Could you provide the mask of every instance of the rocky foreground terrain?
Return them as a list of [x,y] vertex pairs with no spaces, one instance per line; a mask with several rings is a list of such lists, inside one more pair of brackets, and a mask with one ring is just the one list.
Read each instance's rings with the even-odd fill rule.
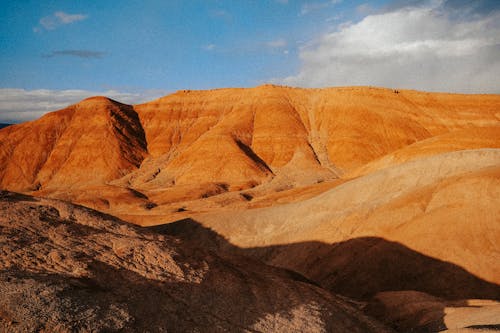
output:
[[0,129],[0,329],[9,332],[123,331],[178,332],[392,332],[484,332],[500,330],[500,95],[459,95],[364,87],[306,89],[265,85],[248,89],[184,90],[141,105],[127,105],[102,97],[94,97],[26,123]]
[[9,192],[0,192],[0,330],[10,332],[220,332],[346,332],[392,332],[360,312],[352,302],[327,292],[296,273],[271,267],[241,256],[221,256],[157,231],[138,228],[110,216],[85,208],[58,201],[39,199]]

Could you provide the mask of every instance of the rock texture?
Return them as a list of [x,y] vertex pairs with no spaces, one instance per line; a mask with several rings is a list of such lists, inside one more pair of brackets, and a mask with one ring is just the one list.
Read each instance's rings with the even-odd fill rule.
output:
[[164,332],[365,332],[369,331],[390,332],[381,325],[364,315],[347,302],[315,286],[296,274],[267,266],[243,257],[222,258],[178,239],[128,225],[118,219],[84,208],[56,201],[41,200],[9,192],[0,192],[0,330],[10,332],[38,331],[43,332]]
[[[378,317],[401,332],[416,331],[435,332],[448,328],[469,327],[455,323],[461,315],[456,315],[447,321],[445,308],[474,317],[462,317],[460,323],[483,319],[489,324],[476,324],[485,329],[498,327],[498,307],[482,307],[474,312],[467,299],[500,300],[499,240],[500,236],[500,149],[483,149],[448,153],[411,161],[345,182],[307,200],[264,208],[204,214],[195,217],[202,228],[192,228],[184,221],[176,222],[175,235],[198,242],[205,247],[254,257],[269,264],[298,272],[330,291],[362,301],[370,301],[380,292],[403,292],[418,291],[455,304],[463,304],[460,310],[455,310],[458,306],[442,306],[427,327],[414,319],[431,310],[412,307],[398,319],[390,319],[395,309],[386,310],[379,302]],[[213,238],[214,231],[224,240]],[[387,300],[399,294],[388,294]]]

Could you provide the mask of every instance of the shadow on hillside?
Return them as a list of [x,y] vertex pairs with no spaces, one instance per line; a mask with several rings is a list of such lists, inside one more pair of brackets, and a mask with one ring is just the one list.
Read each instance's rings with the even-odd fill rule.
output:
[[495,299],[500,300],[500,286],[480,279],[459,266],[421,254],[399,243],[388,241],[382,238],[370,237],[357,238],[338,243],[330,244],[315,241],[244,249],[233,245],[222,236],[192,219],[184,219],[176,222],[148,228],[153,231],[174,236],[201,247],[227,255],[243,255],[255,258],[271,265],[289,269],[301,274],[325,288],[336,293],[357,299],[368,299],[380,291],[414,290],[423,292],[450,300],[476,298]]
[[[245,332],[262,318],[269,314],[279,313],[284,317],[290,316],[290,310],[318,299],[318,295],[310,291],[303,294],[296,290],[297,284],[293,284],[284,279],[277,281],[243,266],[227,263],[223,266],[217,262],[210,262],[210,268],[203,277],[201,283],[175,282],[164,282],[148,279],[131,270],[120,269],[99,261],[94,261],[89,267],[92,273],[92,278],[77,278],[64,274],[31,272],[13,269],[0,271],[0,291],[4,292],[0,302],[0,331],[31,331],[35,328],[50,331],[86,331],[90,327],[97,332],[114,332],[123,330],[129,332]],[[268,286],[274,291],[266,291],[265,282],[271,282],[276,284]],[[42,318],[54,318],[46,323]],[[295,295],[287,298],[293,289]],[[273,296],[270,300],[263,292]],[[328,329],[334,329],[331,322]],[[323,301],[328,304],[326,296]]]
[[[417,291],[435,296],[447,301],[453,301],[469,299],[487,299],[500,300],[500,286],[477,277],[461,267],[452,263],[436,259],[417,252],[399,243],[375,237],[363,237],[332,244],[328,244],[314,241],[254,248],[240,248],[233,245],[222,236],[192,219],[185,219],[169,224],[152,227],[153,231],[174,236],[192,244],[214,251],[223,256],[243,255],[260,260],[269,265],[284,268],[295,273],[296,278],[304,276],[301,280],[316,284],[334,293],[364,302],[369,301],[379,292],[390,291]],[[418,327],[418,331],[438,331],[446,328],[444,320],[444,305],[437,309],[426,309],[422,311],[432,311],[434,319]],[[384,317],[376,316],[377,312],[384,313],[384,309],[372,309],[369,313],[384,321]],[[388,323],[397,329],[401,329],[400,324]]]
[[31,196],[25,195],[20,193],[7,191],[3,190],[0,190],[0,201],[11,202],[20,202],[22,201],[33,202],[37,201],[37,199]]

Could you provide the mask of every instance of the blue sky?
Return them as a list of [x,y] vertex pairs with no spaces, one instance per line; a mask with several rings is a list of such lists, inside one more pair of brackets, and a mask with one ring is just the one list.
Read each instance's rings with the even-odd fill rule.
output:
[[94,94],[104,94],[127,103],[137,103],[180,89],[206,89],[218,87],[251,87],[267,82],[307,87],[370,85],[438,91],[499,93],[500,61],[500,6],[498,1],[435,0],[383,1],[311,0],[267,0],[97,1],[1,1],[0,22],[0,121],[18,122],[31,119]]
[[[314,3],[290,0],[218,1],[40,1],[33,1],[8,1],[3,3],[0,19],[2,38],[0,69],[2,76],[1,86],[29,89],[71,89],[106,90],[110,88],[129,89],[157,89],[172,90],[184,88],[199,89],[227,86],[255,86],[273,77],[287,76],[298,67],[297,49],[300,45],[327,29],[333,19],[358,19],[356,7],[363,2],[347,1],[336,4],[330,1]],[[70,18],[63,22],[56,14],[61,13]]]

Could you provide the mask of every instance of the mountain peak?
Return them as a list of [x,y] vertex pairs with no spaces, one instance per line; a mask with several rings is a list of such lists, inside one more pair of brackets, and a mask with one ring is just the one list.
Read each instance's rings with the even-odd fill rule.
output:
[[115,105],[119,105],[124,104],[109,98],[105,96],[93,96],[85,99],[84,99],[76,104],[77,105],[83,105],[87,106],[92,105],[108,105],[112,104]]

